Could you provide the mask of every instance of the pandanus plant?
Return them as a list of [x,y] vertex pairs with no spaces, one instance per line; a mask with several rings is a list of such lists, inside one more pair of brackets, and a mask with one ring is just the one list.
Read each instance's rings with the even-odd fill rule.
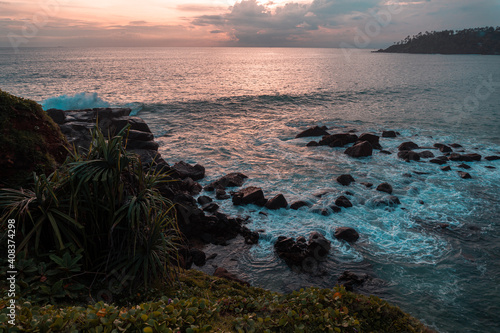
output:
[[10,218],[16,218],[20,240],[17,250],[36,255],[45,254],[53,250],[62,250],[70,246],[82,250],[85,270],[96,271],[105,275],[120,273],[125,279],[132,280],[134,285],[143,284],[147,285],[157,279],[171,281],[176,268],[170,263],[175,262],[176,248],[179,234],[173,202],[159,194],[158,187],[170,180],[167,174],[150,169],[146,172],[138,156],[126,150],[128,126],[108,140],[96,125],[92,131],[92,141],[87,151],[80,153],[75,148],[66,161],[57,171],[50,175],[34,175],[34,185],[32,189],[0,189],[0,211],[4,211],[3,222]]

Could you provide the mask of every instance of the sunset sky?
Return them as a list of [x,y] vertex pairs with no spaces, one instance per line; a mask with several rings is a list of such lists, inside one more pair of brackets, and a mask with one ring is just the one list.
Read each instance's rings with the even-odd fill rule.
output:
[[426,31],[500,25],[500,0],[409,0],[405,1],[369,0],[300,0],[296,1],[280,0],[271,1],[249,0],[186,0],[182,1],[160,0],[27,0],[23,1],[0,1],[0,47],[8,47],[15,43],[21,46],[233,46],[341,47],[345,46],[378,48],[387,46],[407,36]]

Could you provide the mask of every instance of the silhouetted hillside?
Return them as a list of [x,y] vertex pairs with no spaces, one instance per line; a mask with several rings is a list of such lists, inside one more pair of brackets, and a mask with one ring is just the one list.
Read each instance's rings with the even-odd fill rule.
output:
[[500,27],[486,27],[482,28],[476,28],[460,30],[461,31],[447,30],[438,32],[434,31],[430,32],[420,33],[411,37],[409,35],[403,40],[385,49],[381,49],[377,52],[400,53],[415,53],[432,54],[436,53],[445,54],[473,54],[496,55],[500,55]]

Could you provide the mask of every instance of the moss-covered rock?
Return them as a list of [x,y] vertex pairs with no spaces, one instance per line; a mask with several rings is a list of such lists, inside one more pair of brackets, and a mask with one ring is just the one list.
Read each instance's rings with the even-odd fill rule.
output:
[[0,90],[0,174],[0,186],[18,186],[24,184],[34,171],[47,173],[53,171],[56,165],[63,162],[67,155],[68,143],[59,128],[45,112],[40,105],[33,101],[17,97]]

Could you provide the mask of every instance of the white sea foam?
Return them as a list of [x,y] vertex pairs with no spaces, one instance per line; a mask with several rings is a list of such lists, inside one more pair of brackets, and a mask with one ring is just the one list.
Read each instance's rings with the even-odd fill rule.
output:
[[40,102],[44,110],[53,109],[70,110],[87,109],[91,108],[110,107],[110,103],[107,102],[99,97],[97,93],[93,93],[81,92],[74,95],[63,95],[55,97],[48,98]]

